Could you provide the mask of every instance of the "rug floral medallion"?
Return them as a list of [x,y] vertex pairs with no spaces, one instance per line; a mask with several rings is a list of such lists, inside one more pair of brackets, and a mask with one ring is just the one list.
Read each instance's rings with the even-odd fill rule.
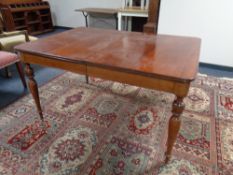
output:
[[84,76],[67,72],[39,88],[42,107],[45,121],[42,125],[30,94],[24,97],[0,111],[0,175],[229,175],[233,174],[233,80],[199,75],[192,84],[188,95],[184,100],[186,107],[182,115],[182,125],[174,147],[171,161],[167,164],[162,166],[167,135],[167,126],[171,111],[171,106],[174,99],[174,95],[162,92],[104,80],[92,77],[89,78],[90,83],[86,85]]

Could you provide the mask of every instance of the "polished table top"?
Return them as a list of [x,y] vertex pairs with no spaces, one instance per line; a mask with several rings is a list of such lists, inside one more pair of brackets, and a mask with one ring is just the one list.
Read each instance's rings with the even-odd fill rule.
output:
[[127,7],[118,9],[119,12],[123,12],[124,14],[124,12],[131,13],[138,13],[147,14],[148,16],[148,9],[143,8],[139,7],[135,6],[137,7],[134,6],[132,7]]
[[165,35],[155,35],[133,32],[121,32],[113,30],[90,28],[82,28],[84,27],[74,29],[29,43],[23,44],[16,47],[16,50],[37,55],[41,55],[53,59],[63,60],[81,64],[86,64],[111,68],[141,74],[145,74],[154,77],[163,77],[168,79],[185,82],[188,81],[192,81],[195,77],[198,69],[199,53],[201,40],[197,38]]
[[140,7],[126,7],[124,8],[120,8],[116,9],[110,8],[85,8],[75,9],[76,12],[80,12],[95,13],[113,14],[115,14],[119,12],[138,13],[143,13],[148,14],[148,10],[147,9],[143,9]]
[[98,13],[111,14],[115,14],[119,11],[117,9],[107,8],[81,8],[79,9],[75,9],[75,11],[79,12],[79,11],[83,12],[92,13]]

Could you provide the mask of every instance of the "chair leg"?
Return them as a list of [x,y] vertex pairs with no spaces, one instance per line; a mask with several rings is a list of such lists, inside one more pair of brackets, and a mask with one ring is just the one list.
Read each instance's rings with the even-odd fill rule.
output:
[[16,65],[17,70],[20,76],[22,83],[25,89],[26,88],[27,88],[26,82],[24,74],[21,63],[19,62],[17,62]]
[[118,22],[118,31],[121,31],[122,29],[122,16],[120,12],[118,12],[118,20],[117,18]]
[[11,76],[11,74],[8,67],[5,67],[5,74],[6,78],[10,78]]

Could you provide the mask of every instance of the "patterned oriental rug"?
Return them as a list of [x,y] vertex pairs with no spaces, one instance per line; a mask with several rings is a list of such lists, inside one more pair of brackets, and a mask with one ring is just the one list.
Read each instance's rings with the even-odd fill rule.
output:
[[32,99],[30,95],[24,97],[0,111],[0,175],[72,175],[76,174],[81,175],[186,175],[228,175],[233,174],[233,80],[223,79],[201,75],[193,82],[188,96],[185,100],[186,108],[182,116],[182,126],[174,148],[172,160],[165,166],[160,167],[159,163],[163,160],[167,130],[167,125],[171,112],[171,105],[175,96],[171,94],[141,88],[95,78],[90,78],[90,84],[86,84],[83,76],[67,72],[53,80],[39,89],[46,123],[46,132],[43,131]]

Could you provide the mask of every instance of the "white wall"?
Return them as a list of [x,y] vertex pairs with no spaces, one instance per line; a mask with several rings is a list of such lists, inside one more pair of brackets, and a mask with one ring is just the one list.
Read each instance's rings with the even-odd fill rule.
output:
[[[202,62],[227,66],[233,67],[233,9],[232,11],[233,4],[233,0],[166,0],[162,0],[161,4],[159,24],[158,33],[163,34],[170,34],[201,37],[202,43],[200,61]],[[55,25],[59,26],[76,27],[85,25],[84,18],[81,13],[75,12],[74,9],[88,7],[100,7],[117,8],[121,6],[121,0],[49,0],[53,14]]]
[[159,23],[159,33],[180,35],[195,36],[202,38],[201,57],[201,62],[229,66],[233,67],[233,0],[162,0],[161,7]]

